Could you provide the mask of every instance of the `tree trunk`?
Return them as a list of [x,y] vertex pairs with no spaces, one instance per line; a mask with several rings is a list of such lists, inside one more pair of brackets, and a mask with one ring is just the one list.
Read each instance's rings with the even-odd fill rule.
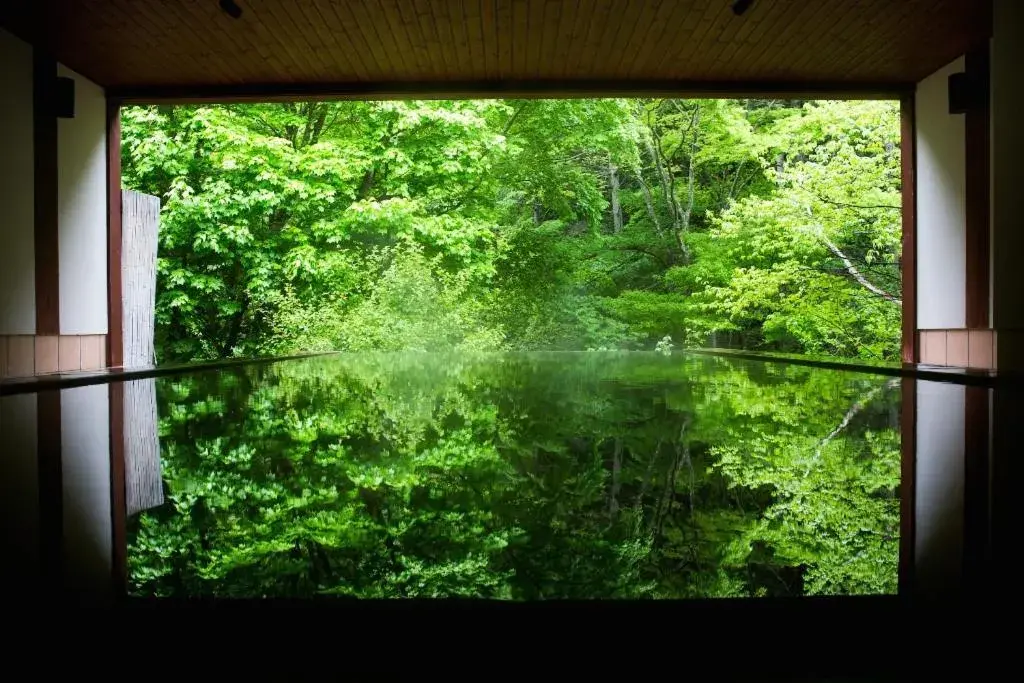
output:
[[660,154],[658,153],[652,140],[654,134],[652,130],[649,135],[642,136],[649,155],[654,163],[657,176],[663,192],[664,201],[668,207],[674,227],[677,221],[677,215],[675,202],[671,190],[668,175],[662,163]]
[[619,191],[620,190],[617,169],[614,163],[609,162],[609,182],[611,201],[611,208],[613,224],[613,233],[617,235],[621,232],[623,225],[623,219],[620,202]]
[[612,481],[609,508],[610,514],[614,516],[617,512],[619,508],[618,500],[617,499],[621,484],[620,478],[622,451],[622,443],[621,438],[616,438],[614,444],[612,467]]
[[660,235],[662,232],[661,226],[655,210],[652,196],[649,187],[643,178],[640,169],[637,168],[636,173],[637,179],[641,187],[641,189],[648,214],[654,226],[656,233]]
[[699,105],[695,108],[691,118],[690,129],[692,136],[688,158],[687,171],[687,201],[686,208],[681,213],[681,219],[677,228],[677,241],[685,262],[689,262],[689,253],[685,243],[685,235],[689,230],[695,199],[695,156],[699,148],[699,130],[701,109]]

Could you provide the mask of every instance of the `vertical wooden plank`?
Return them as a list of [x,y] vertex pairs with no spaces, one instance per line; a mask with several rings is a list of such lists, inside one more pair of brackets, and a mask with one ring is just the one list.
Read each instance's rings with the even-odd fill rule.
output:
[[917,380],[906,376],[901,382],[901,415],[900,420],[901,442],[900,509],[900,535],[898,581],[898,590],[901,596],[910,597],[914,591],[915,553],[915,515],[916,439],[917,416],[916,411],[916,400]]
[[[121,206],[121,144],[120,103],[115,100],[107,99],[107,137],[108,249],[108,324],[106,366],[119,368],[123,363],[123,326],[121,256],[122,245]],[[124,425],[123,418],[124,384],[112,383],[109,390],[110,454],[112,545],[112,579],[115,595],[121,595],[127,591],[126,528],[126,517],[124,475]]]
[[917,363],[919,358],[919,350],[916,342],[917,306],[917,295],[916,266],[917,262],[916,219],[916,195],[915,102],[913,94],[907,94],[901,100],[900,112],[901,116],[901,185],[902,207],[902,334],[901,355],[903,363]]
[[40,335],[60,335],[59,308],[58,174],[57,119],[55,115],[56,60],[42,49],[34,48],[33,53],[33,133],[34,155],[34,246],[36,325],[36,333]]
[[107,266],[108,286],[108,326],[106,364],[109,368],[123,366],[122,289],[121,259],[122,241],[121,214],[121,148],[120,103],[113,100],[107,100],[107,180],[108,262]]
[[990,104],[989,100],[990,64],[988,43],[968,52],[965,59],[965,70],[973,91],[978,97],[972,102],[965,115],[965,164],[966,176],[965,199],[966,221],[966,324],[968,328],[989,328],[990,306]]

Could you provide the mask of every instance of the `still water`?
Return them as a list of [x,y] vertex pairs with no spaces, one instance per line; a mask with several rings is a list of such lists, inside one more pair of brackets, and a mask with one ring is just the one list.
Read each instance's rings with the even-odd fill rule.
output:
[[900,385],[888,377],[788,365],[680,354],[592,353],[444,355],[420,354],[342,355],[155,380],[160,449],[156,505],[129,518],[129,590],[136,595],[271,597],[345,596],[369,598],[470,597],[518,600],[574,598],[685,598],[896,593],[899,539]]

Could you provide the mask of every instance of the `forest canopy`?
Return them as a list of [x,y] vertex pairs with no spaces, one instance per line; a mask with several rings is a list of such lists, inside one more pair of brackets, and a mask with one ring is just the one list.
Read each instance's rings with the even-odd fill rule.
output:
[[562,100],[363,101],[124,108],[122,112],[124,185],[161,198],[157,303],[157,358],[163,362],[324,350],[519,350],[650,349],[660,342],[688,346],[721,346],[885,360],[897,359],[900,334],[900,163],[898,103],[873,101],[578,99]]

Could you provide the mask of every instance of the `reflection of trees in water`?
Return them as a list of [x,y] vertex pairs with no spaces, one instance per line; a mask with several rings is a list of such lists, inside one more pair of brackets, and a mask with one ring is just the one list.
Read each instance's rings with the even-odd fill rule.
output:
[[372,355],[282,364],[234,373],[160,382],[161,437],[167,504],[133,519],[129,555],[133,589],[143,594],[308,595],[319,593],[373,597],[462,595],[522,599],[570,597],[666,597],[895,591],[898,545],[898,388],[880,378],[772,364],[743,364],[722,359],[591,353],[470,356]]

